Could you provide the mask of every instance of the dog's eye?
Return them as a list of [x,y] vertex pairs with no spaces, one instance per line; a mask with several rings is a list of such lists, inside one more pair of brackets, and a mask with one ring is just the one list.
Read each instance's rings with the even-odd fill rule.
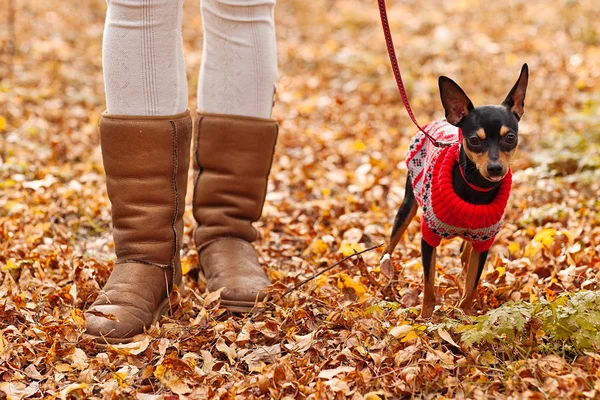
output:
[[474,146],[476,147],[480,145],[480,139],[478,137],[474,136],[470,137],[469,136],[468,141],[469,145]]
[[515,134],[510,133],[505,136],[505,142],[508,144],[513,144],[516,142],[517,138]]

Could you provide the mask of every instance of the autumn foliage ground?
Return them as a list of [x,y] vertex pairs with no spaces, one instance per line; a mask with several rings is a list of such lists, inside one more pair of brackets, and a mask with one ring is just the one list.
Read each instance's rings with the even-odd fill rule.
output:
[[[188,202],[183,253],[186,295],[176,297],[173,312],[143,340],[126,346],[101,347],[83,337],[83,309],[92,302],[113,268],[109,202],[106,196],[96,123],[104,106],[101,64],[101,42],[105,1],[10,0],[0,8],[0,398],[301,398],[389,399],[394,398],[600,398],[600,333],[600,297],[597,292],[600,274],[600,157],[597,144],[600,138],[600,9],[596,1],[389,1],[389,15],[412,104],[423,123],[443,115],[437,89],[437,76],[446,74],[459,82],[476,104],[500,102],[514,82],[523,62],[530,64],[531,76],[506,225],[492,250],[476,299],[477,320],[469,319],[453,308],[459,297],[459,240],[445,241],[438,250],[437,289],[440,305],[431,321],[418,321],[421,294],[420,235],[418,217],[410,226],[392,259],[397,270],[391,280],[377,268],[381,248],[351,259],[283,297],[288,288],[350,254],[386,241],[394,214],[403,196],[404,156],[413,129],[400,102],[388,64],[375,2],[363,0],[279,1],[276,12],[280,70],[275,111],[281,131],[257,245],[273,282],[270,306],[246,317],[232,316],[219,306],[218,294],[205,294],[203,285],[192,278],[197,256],[190,239],[193,222]],[[201,17],[196,1],[185,2],[184,35],[190,94],[195,93],[202,44]],[[13,33],[8,4],[15,5]]]

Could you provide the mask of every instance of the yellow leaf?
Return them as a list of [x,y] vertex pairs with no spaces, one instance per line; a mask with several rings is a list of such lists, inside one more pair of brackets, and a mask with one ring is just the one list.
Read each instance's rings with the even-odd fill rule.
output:
[[300,114],[310,114],[315,108],[315,104],[313,103],[309,103],[305,102],[298,105],[297,109]]
[[532,303],[538,302],[539,298],[532,290],[530,293],[530,297],[529,301]]
[[498,278],[502,277],[505,273],[506,272],[506,268],[504,267],[497,267],[496,270],[498,273]]
[[167,370],[166,367],[161,364],[157,367],[156,368],[153,373],[155,377],[159,379],[160,380],[163,378]]
[[359,282],[357,282],[344,272],[343,272],[338,275],[338,279],[337,286],[339,289],[348,288],[352,288],[356,294],[359,298],[360,296],[366,293],[366,288]]
[[183,395],[191,392],[192,391],[188,385],[184,382],[175,374],[168,370],[165,366],[161,364],[156,368],[154,372],[154,376],[168,389],[176,394]]
[[339,42],[329,39],[331,40],[326,41],[324,45],[325,47],[326,48],[332,52],[336,52],[339,50],[340,46]]
[[479,361],[483,364],[486,365],[492,365],[497,363],[496,359],[492,353],[492,352],[488,350],[489,351],[484,352]]
[[418,334],[413,330],[412,330],[400,341],[403,342],[407,342],[415,340],[418,338]]
[[341,245],[339,250],[342,254],[345,258],[346,257],[350,256],[356,252],[360,252],[360,251],[364,250],[363,246],[359,244],[355,243],[350,243],[343,241]]
[[304,250],[303,255],[312,254],[319,256],[321,256],[327,252],[328,248],[328,246],[326,242],[321,239],[317,239],[312,241],[310,245]]
[[582,78],[575,80],[575,85],[578,90],[582,90],[586,88],[588,85],[588,81],[585,79],[580,79]]
[[192,270],[194,266],[188,257],[181,259],[182,274],[185,275],[186,275]]
[[525,249],[525,256],[530,257],[534,256],[542,250],[543,246],[540,242],[534,241],[533,241],[528,244],[527,245]]
[[2,116],[0,116],[0,131],[4,131],[6,128],[6,119]]
[[549,247],[554,241],[554,236],[558,233],[555,229],[549,228],[545,228],[540,231],[535,235],[533,239],[527,246],[525,251],[525,255],[529,257],[536,255],[544,247]]
[[556,292],[555,292],[549,288],[546,288],[545,290],[545,294],[546,300],[550,301],[548,302],[554,302],[552,301],[556,300],[557,296]]
[[85,327],[86,322],[83,316],[83,312],[79,309],[75,309],[71,311],[70,316],[73,321],[77,326],[82,328]]
[[9,260],[8,260],[5,265],[3,265],[0,269],[1,270],[3,271],[16,270],[20,268],[21,267],[14,262],[15,261]]
[[363,141],[359,140],[356,140],[352,145],[354,149],[360,152],[365,150],[366,149],[366,145]]
[[[128,377],[128,370],[123,368],[114,373],[115,380],[116,379],[122,381]],[[160,367],[161,367],[165,368],[161,365]]]
[[323,240],[319,239],[314,242],[313,245],[313,252],[318,255],[321,255],[325,253],[328,249],[328,245]]
[[557,233],[556,229],[548,228],[547,229],[543,229],[535,235],[534,239],[533,240],[543,244],[546,247],[552,244],[554,240],[554,237]]
[[314,283],[316,287],[321,287],[327,284],[328,282],[328,277],[324,275],[321,275],[316,278],[315,277]]
[[82,390],[87,388],[87,384],[83,383],[74,383],[69,385],[60,391],[59,397],[64,400],[66,399],[69,394],[75,391]]
[[286,275],[282,272],[278,270],[271,268],[267,268],[267,274],[272,283],[273,282],[274,282],[282,280],[285,276]]
[[16,183],[17,182],[10,178],[5,180],[1,182],[0,183],[0,188],[8,188],[14,186],[15,186]]
[[36,127],[32,126],[28,126],[25,130],[28,134],[34,136],[35,134],[36,136],[39,131]]
[[382,400],[382,397],[379,396],[379,393],[375,392],[369,392],[364,396],[364,400]]

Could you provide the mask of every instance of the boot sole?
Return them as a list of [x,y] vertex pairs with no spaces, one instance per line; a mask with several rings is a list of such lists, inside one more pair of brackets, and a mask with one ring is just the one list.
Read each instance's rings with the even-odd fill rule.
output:
[[233,313],[237,313],[246,314],[251,312],[256,308],[254,302],[240,301],[221,299],[220,304],[223,307],[227,309]]

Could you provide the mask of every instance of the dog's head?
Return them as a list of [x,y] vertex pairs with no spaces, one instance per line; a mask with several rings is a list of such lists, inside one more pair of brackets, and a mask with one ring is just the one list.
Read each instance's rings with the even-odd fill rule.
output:
[[462,129],[463,140],[462,146],[466,155],[476,166],[479,173],[486,179],[493,182],[498,182],[509,172],[511,157],[515,154],[518,143],[518,123],[524,111],[524,103],[528,81],[528,67],[525,63],[521,70],[520,76],[504,101],[500,106],[491,105],[475,107],[462,89],[450,78],[443,76],[439,78],[439,86],[442,103],[445,110],[447,122]]

